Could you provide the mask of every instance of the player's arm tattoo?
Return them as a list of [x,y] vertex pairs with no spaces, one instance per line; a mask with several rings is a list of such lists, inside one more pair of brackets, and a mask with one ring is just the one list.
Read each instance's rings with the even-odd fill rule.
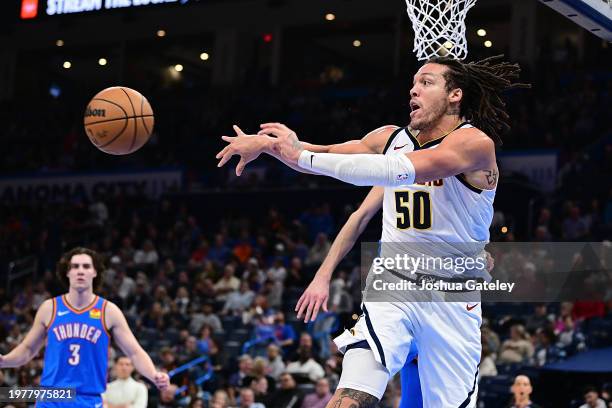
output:
[[292,142],[293,146],[292,147],[296,150],[303,150],[304,148],[302,144],[297,137],[297,136],[294,131],[289,134],[289,137],[293,136],[292,138]]
[[486,170],[484,171],[486,176],[487,182],[489,186],[493,186],[497,183],[498,175],[497,171],[494,169],[492,170]]
[[360,391],[348,388],[343,388],[338,398],[338,400],[333,403],[332,408],[377,408],[378,399],[370,394]]

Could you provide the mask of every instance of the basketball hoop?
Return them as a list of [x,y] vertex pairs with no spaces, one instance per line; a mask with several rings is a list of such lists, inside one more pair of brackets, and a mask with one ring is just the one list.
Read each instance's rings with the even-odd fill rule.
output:
[[407,6],[407,11],[411,21],[415,35],[413,50],[416,54],[418,60],[424,60],[438,56],[446,56],[458,59],[464,59],[467,55],[467,48],[465,18],[470,8],[475,4],[477,0],[406,0]]

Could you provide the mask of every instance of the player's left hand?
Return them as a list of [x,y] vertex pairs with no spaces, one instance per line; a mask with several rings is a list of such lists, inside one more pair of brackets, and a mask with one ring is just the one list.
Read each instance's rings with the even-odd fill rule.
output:
[[295,132],[283,124],[279,123],[267,123],[260,125],[261,129],[258,133],[260,135],[265,134],[277,136],[272,145],[274,151],[281,156],[282,160],[289,164],[297,165],[301,153],[304,149],[301,144]]
[[167,373],[159,371],[158,370],[154,376],[153,382],[158,389],[162,390],[168,387],[170,383],[169,377]]
[[236,168],[236,175],[240,176],[248,163],[256,159],[264,151],[266,135],[246,135],[236,124],[232,127],[236,133],[236,137],[222,136],[222,139],[229,143],[215,157],[220,160],[217,167],[222,167],[234,155],[240,155],[240,160]]

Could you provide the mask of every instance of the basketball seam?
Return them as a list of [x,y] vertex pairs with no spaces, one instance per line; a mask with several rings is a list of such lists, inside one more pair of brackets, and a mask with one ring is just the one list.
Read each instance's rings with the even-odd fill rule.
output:
[[[138,121],[134,120],[134,125],[135,125],[134,129],[134,133],[132,139],[132,141],[130,145],[129,152],[131,152],[135,143],[137,135],[137,131],[138,127],[137,122]],[[135,107],[134,106],[129,95],[125,90],[125,89],[121,87],[120,89],[124,92],[133,110],[134,116],[136,117]]]
[[100,149],[110,145],[111,144],[120,137],[127,127],[129,120],[126,120],[124,125],[122,129],[115,137],[105,144],[103,145],[98,146]]
[[[102,145],[96,146],[101,149],[111,144],[120,137],[125,130],[129,121],[127,118],[128,115],[125,109],[120,105],[113,101],[102,98],[97,98],[93,97],[92,101],[98,100],[106,102],[116,106],[123,112],[125,118],[119,118],[108,120],[109,121],[126,119],[124,126],[120,132],[116,136],[106,143]],[[87,126],[94,124],[94,123],[88,123],[84,125]],[[101,122],[94,122],[99,123]]]
[[130,119],[144,118],[148,117],[152,117],[155,115],[143,115],[141,116],[131,116],[133,117],[127,116],[122,118],[108,119],[103,120],[99,121],[85,123],[84,125],[87,126],[97,124],[110,122],[119,120]]
[[[141,115],[141,119],[146,132],[148,133],[146,134],[150,134],[150,133],[143,116]],[[144,96],[141,96],[141,114],[142,114],[144,110],[144,103],[145,99]],[[154,115],[149,115],[152,116]]]

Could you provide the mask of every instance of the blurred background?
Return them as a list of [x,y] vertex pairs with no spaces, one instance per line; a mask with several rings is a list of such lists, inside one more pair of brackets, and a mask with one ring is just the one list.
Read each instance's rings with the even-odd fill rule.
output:
[[[280,121],[295,129],[302,140],[325,145],[355,139],[384,124],[408,125],[409,91],[418,63],[412,52],[413,32],[402,1],[328,0],[182,0],[178,1],[72,0],[7,0],[0,3],[0,173],[0,354],[8,351],[23,339],[42,300],[63,292],[52,273],[60,254],[76,245],[92,247],[106,256],[109,264],[101,294],[123,308],[136,335],[158,364],[169,370],[202,355],[207,360],[171,379],[179,389],[175,397],[149,391],[149,406],[249,406],[239,389],[252,388],[255,399],[268,407],[286,407],[296,395],[300,404],[307,395],[336,387],[342,359],[329,339],[353,323],[360,304],[359,248],[351,252],[336,271],[331,287],[330,312],[308,326],[296,320],[293,310],[297,300],[317,270],[337,232],[368,192],[327,178],[299,174],[265,156],[250,165],[239,179],[229,165],[217,170],[214,156],[224,145],[219,136],[232,134],[232,123],[254,133],[262,122]],[[607,241],[612,235],[612,45],[536,0],[481,0],[467,15],[468,61],[499,54],[522,65],[521,81],[533,83],[531,90],[515,90],[505,95],[512,126],[497,154],[501,171],[491,241]],[[600,398],[609,398],[612,367],[612,273],[601,286],[603,300],[542,304],[484,304],[483,351],[479,407],[502,407],[511,401],[510,385],[517,374],[528,374],[534,387],[532,399],[543,407],[579,407],[591,385]],[[101,153],[88,140],[81,125],[86,104],[100,89],[116,85],[132,87],[147,97],[155,113],[154,137],[138,152],[122,158]],[[19,370],[0,370],[0,383],[26,385],[39,382],[41,359]],[[361,240],[378,241],[381,227],[380,216],[371,222]],[[380,406],[395,406],[400,384],[394,380]],[[523,258],[515,262],[528,273],[539,265]],[[226,392],[227,404],[211,401]],[[498,269],[512,263],[496,258]]]

